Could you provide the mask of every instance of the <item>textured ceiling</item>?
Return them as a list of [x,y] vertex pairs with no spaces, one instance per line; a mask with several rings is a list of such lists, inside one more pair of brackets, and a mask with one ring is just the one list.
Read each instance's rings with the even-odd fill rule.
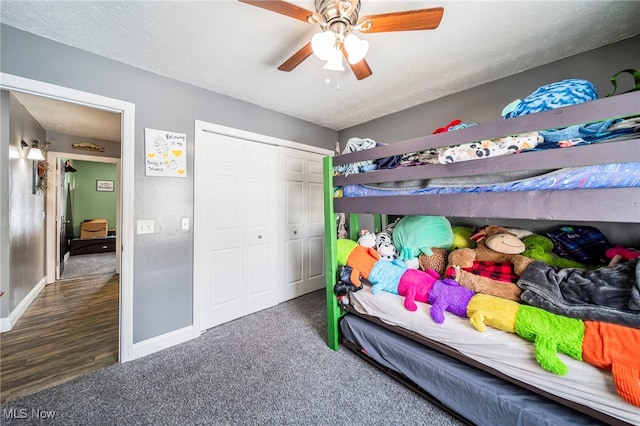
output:
[[94,108],[91,108],[76,104],[19,92],[11,92],[25,108],[46,131],[76,136],[117,142],[121,142],[121,114]]
[[[435,30],[358,35],[371,43],[367,60],[374,74],[358,82],[349,69],[341,73],[323,70],[321,61],[312,56],[288,74],[276,68],[308,41],[319,28],[304,22],[232,0],[203,2],[176,1],[62,2],[2,1],[0,21],[14,27],[150,71],[336,130],[349,127],[463,90],[617,41],[640,33],[640,2],[634,1],[396,1],[362,0],[361,15],[444,6],[445,11],[440,27]],[[292,1],[297,5],[313,11],[313,1]]]

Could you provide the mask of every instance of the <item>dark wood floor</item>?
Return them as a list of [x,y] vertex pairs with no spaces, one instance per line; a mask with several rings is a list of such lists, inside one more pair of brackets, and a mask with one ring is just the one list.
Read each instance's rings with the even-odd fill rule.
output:
[[0,335],[0,401],[10,400],[36,392],[67,381],[117,362],[118,358],[119,312],[119,276],[115,274],[105,274],[61,281],[46,286],[11,330]]

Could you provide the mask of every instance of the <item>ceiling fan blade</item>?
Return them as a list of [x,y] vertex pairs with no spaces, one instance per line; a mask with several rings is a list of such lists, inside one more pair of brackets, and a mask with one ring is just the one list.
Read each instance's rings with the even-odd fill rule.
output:
[[341,46],[342,53],[350,67],[355,76],[356,76],[357,80],[361,80],[368,77],[372,75],[372,71],[367,62],[364,58],[356,64],[352,64],[348,62],[348,54],[344,46]]
[[281,65],[278,68],[278,70],[287,72],[291,71],[307,58],[313,53],[311,45],[311,42],[309,42],[299,50],[295,53]]
[[[428,30],[437,28],[441,21],[444,11],[443,7],[434,8],[381,14],[364,16],[360,18],[358,24],[364,24],[359,32],[366,33],[405,31],[418,30]],[[368,20],[370,24],[366,24]]]
[[282,0],[238,0],[241,2],[262,8],[267,10],[285,15],[308,23],[308,17],[314,15],[314,12]]

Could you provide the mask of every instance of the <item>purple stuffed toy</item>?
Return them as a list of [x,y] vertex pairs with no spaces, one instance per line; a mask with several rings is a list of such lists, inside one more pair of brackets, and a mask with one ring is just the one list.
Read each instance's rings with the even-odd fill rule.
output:
[[428,303],[432,305],[430,309],[430,314],[432,318],[436,323],[440,324],[444,322],[444,312],[445,310],[461,317],[467,318],[467,307],[471,299],[476,294],[471,290],[461,285],[456,281],[449,278],[435,281],[431,290],[428,295]]

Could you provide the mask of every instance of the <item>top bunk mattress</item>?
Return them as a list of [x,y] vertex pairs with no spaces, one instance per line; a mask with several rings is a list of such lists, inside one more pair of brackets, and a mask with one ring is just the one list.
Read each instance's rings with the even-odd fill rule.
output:
[[[640,187],[640,162],[629,162],[566,168],[549,171],[539,174],[528,172],[473,176],[462,179],[441,179],[407,181],[384,185],[345,185],[342,189],[342,197],[359,197],[405,195],[470,193],[556,190],[606,188]],[[510,180],[511,176],[516,179]]]
[[371,293],[369,285],[365,285],[362,290],[349,294],[350,305],[360,314],[372,316],[391,326],[397,326],[444,345],[485,366],[544,392],[575,403],[591,407],[595,410],[631,424],[638,424],[640,417],[640,409],[624,401],[617,393],[611,373],[584,362],[577,361],[563,354],[557,354],[568,367],[568,373],[562,377],[542,369],[536,360],[535,346],[517,335],[488,327],[486,331],[480,333],[467,320],[445,311],[445,321],[441,324],[434,323],[429,314],[429,305],[417,301],[418,309],[415,313],[404,308],[403,297],[383,291],[375,295]]

